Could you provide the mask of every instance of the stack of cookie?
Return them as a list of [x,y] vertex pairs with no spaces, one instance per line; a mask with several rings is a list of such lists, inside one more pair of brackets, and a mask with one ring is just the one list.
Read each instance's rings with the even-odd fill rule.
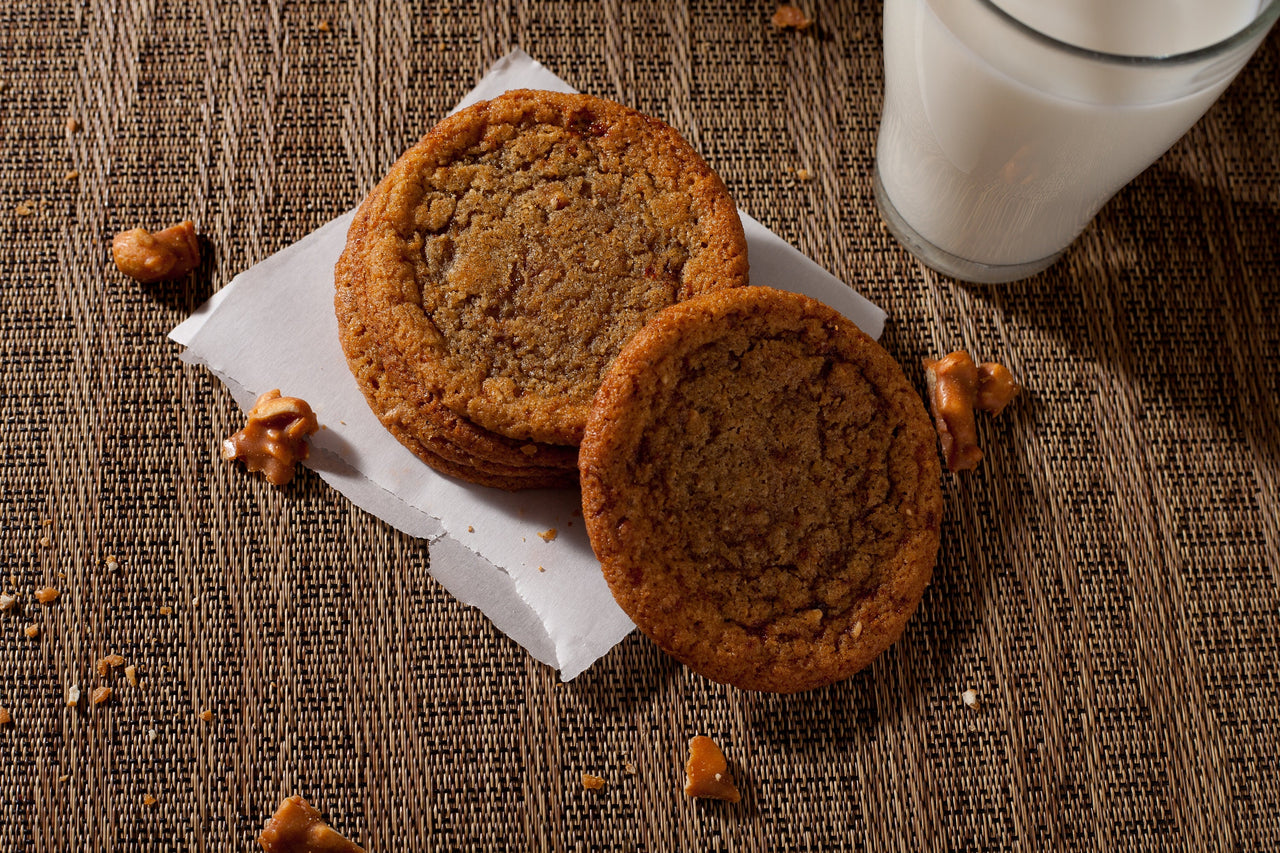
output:
[[747,250],[740,219],[722,181],[671,127],[615,103],[584,95],[519,90],[459,112],[444,120],[400,160],[361,206],[335,271],[337,316],[347,360],[367,400],[388,430],[428,464],[446,474],[487,486],[516,489],[571,485],[577,478],[577,451],[594,395],[608,367],[628,340],[663,308],[694,295],[747,284]]
[[790,692],[828,684],[860,670],[899,636],[923,594],[937,554],[942,500],[933,430],[919,397],[891,356],[834,311],[806,297],[747,285],[747,255],[741,222],[722,182],[669,126],[616,104],[588,96],[518,91],[460,112],[442,122],[398,162],[358,211],[336,273],[336,310],[347,360],[372,408],[396,437],[436,470],[476,483],[510,489],[573,485],[581,475],[585,524],[615,597],[640,628],[671,654],[710,678],[755,690]]

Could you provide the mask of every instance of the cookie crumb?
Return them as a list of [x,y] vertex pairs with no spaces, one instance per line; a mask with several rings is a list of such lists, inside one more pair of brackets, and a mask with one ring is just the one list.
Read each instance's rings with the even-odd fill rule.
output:
[[81,692],[78,685],[72,685],[68,690],[66,696],[65,701],[66,707],[73,707],[78,706],[81,698]]
[[149,728],[147,732],[147,737],[148,741],[155,741],[158,735],[156,728]]
[[331,23],[327,20],[321,20],[317,26],[318,30],[325,33],[331,32],[332,28]]
[[125,667],[125,675],[127,680],[131,686],[138,686],[137,667],[131,664]]
[[212,720],[214,715],[211,710],[206,709],[202,711],[199,715],[200,719],[205,722],[208,722]]
[[66,127],[68,132],[74,134],[78,133],[82,130],[83,126],[79,119],[73,117],[69,117],[66,121]]
[[546,569],[542,566],[540,564],[537,568],[539,573],[545,573]]
[[119,569],[119,564],[115,555],[113,554],[108,554],[104,559],[105,567],[110,571],[115,571]]
[[624,764],[624,771],[629,775],[636,775],[638,772],[637,766],[631,761],[625,761]]
[[96,662],[95,668],[100,678],[104,678],[110,673],[113,668],[123,666],[125,662],[123,656],[116,654],[112,654],[100,659]]
[[552,542],[558,537],[558,529],[553,527],[547,530],[539,532],[537,535],[546,542]]
[[52,543],[50,537],[45,535],[38,540],[38,545],[42,548],[47,549],[51,547]]
[[475,528],[473,526],[469,525],[468,524],[467,531],[469,533],[473,533],[475,532]]
[[168,616],[172,614],[172,608],[168,606],[161,606],[158,611],[160,615]]
[[12,718],[7,708],[0,707],[0,726],[11,724]]
[[29,638],[34,638],[38,637],[40,630],[39,626],[35,624],[29,624],[24,630],[25,636]]
[[93,705],[100,705],[108,701],[112,695],[112,688],[105,686],[101,686],[94,689],[91,695],[91,701]]
[[806,16],[804,12],[794,5],[784,4],[778,7],[772,17],[772,24],[779,29],[791,29],[799,31],[807,30],[813,25],[814,21]]
[[809,181],[813,179],[814,175],[809,169],[802,167],[797,169],[795,173],[797,178],[802,181]]
[[149,807],[154,805],[158,800],[150,793],[145,793],[142,800],[143,805]]
[[965,706],[973,710],[977,710],[982,706],[977,692],[973,689],[966,689],[962,695],[962,701]]
[[0,611],[6,611],[14,608],[18,599],[18,595],[15,593],[0,593]]
[[15,210],[16,215],[22,217],[29,217],[35,214],[32,202],[20,202]]
[[56,601],[60,595],[60,591],[55,588],[47,586],[35,591],[35,597],[41,604],[48,605]]
[[583,772],[581,775],[582,786],[587,790],[599,790],[604,788],[606,784],[606,780],[602,777]]
[[71,169],[67,171],[64,176],[64,181],[69,182],[76,180],[79,176],[78,170]]
[[736,803],[740,802],[741,796],[733,781],[728,769],[727,761],[720,747],[708,736],[696,736],[689,741],[689,754],[686,764],[686,780],[683,792],[689,797],[718,799]]
[[63,774],[58,777],[58,783],[64,783],[70,780],[70,774]]

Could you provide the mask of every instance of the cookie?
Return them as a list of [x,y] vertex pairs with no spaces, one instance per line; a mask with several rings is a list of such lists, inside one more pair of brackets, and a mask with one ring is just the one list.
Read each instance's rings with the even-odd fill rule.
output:
[[[401,159],[363,204],[335,272],[337,309],[344,349],[378,415],[406,400],[426,395],[478,428],[512,440],[551,446],[578,445],[599,380],[627,340],[660,310],[681,299],[747,282],[747,250],[740,219],[723,183],[673,128],[608,100],[588,96],[518,90],[460,111],[445,119]],[[376,380],[358,369],[371,340],[382,350],[372,359],[395,368]],[[419,424],[404,416],[398,419],[414,435],[436,429],[426,414]]]
[[620,606],[658,646],[706,677],[746,689],[790,693],[845,679],[865,666],[899,637],[931,577],[938,549],[942,499],[934,432],[921,400],[897,364],[880,346],[833,310],[807,297],[757,286],[704,295],[668,308],[634,337],[615,361],[597,395],[579,455],[585,523],[609,585]]
[[[447,474],[493,486],[493,476],[511,481],[527,479],[526,475],[536,475],[536,488],[555,482],[567,485],[576,482],[577,448],[513,440],[482,429],[443,406],[437,394],[414,382],[397,349],[386,344],[361,318],[358,308],[364,301],[366,276],[361,268],[352,267],[340,278],[335,297],[343,347],[350,367],[369,404],[387,429],[422,459]],[[358,215],[350,230],[347,245],[359,244],[365,231],[364,216]],[[485,474],[483,478],[467,477],[467,470]],[[529,473],[525,468],[545,469]]]

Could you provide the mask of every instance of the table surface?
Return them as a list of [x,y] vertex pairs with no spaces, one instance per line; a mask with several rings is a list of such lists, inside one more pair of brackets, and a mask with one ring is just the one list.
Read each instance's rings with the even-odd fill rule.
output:
[[[0,363],[0,585],[23,594],[17,609],[0,614],[0,703],[14,719],[0,730],[0,850],[246,850],[281,797],[300,792],[367,849],[661,850],[1170,848],[1263,850],[1280,848],[1280,403],[1280,39],[1273,35],[1204,121],[1107,206],[1059,264],[1032,280],[1005,286],[964,286],[925,270],[893,241],[874,210],[871,176],[882,84],[879,3],[811,1],[814,31],[784,34],[769,26],[772,2],[506,2],[441,4],[126,0],[21,0],[0,4]],[[580,89],[622,101],[673,123],[717,169],[741,206],[890,313],[883,342],[922,387],[920,359],[960,348],[1009,366],[1030,391],[1012,410],[979,426],[987,457],[977,472],[945,478],[946,519],[936,576],[904,638],[864,672],[834,687],[793,697],[748,694],[695,677],[636,634],[568,685],[432,580],[428,548],[354,508],[309,471],[281,490],[220,461],[217,444],[241,422],[230,396],[208,371],[183,365],[165,333],[236,274],[356,204],[387,168],[505,52],[519,45]],[[196,219],[212,250],[196,274],[179,282],[143,287],[114,271],[107,248],[115,231]],[[721,741],[745,796],[741,805],[687,801],[680,791],[686,740],[703,732]],[[112,652],[139,666],[140,685],[110,676],[116,695],[103,707],[64,708],[65,689],[100,685],[93,663]],[[30,592],[47,584],[62,590],[54,606],[35,605]],[[582,789],[583,771],[606,778],[602,792]],[[969,687],[983,700],[976,712],[960,702]]]

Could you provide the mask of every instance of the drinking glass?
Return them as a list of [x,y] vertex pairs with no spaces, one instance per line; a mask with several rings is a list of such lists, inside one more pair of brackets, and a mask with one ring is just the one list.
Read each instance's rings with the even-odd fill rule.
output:
[[1035,274],[1056,261],[1107,200],[1167,150],[1203,115],[1246,63],[1280,15],[1280,0],[999,0],[886,0],[884,10],[885,94],[876,154],[875,193],[882,215],[897,238],[930,268],[959,279],[980,282],[1014,281]]

